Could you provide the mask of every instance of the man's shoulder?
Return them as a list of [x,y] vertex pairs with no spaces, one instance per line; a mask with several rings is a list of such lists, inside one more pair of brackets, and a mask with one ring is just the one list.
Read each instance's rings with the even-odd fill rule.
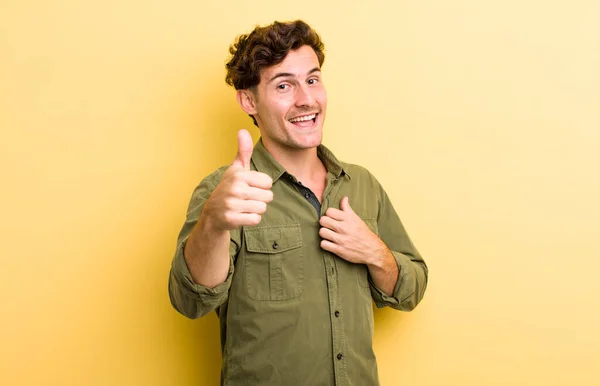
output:
[[369,171],[366,167],[361,165],[345,162],[341,162],[344,171],[348,174],[350,183],[355,184],[359,186],[366,192],[382,192],[383,188],[381,184],[374,174]]
[[192,194],[192,202],[193,202],[199,199],[205,199],[212,191],[217,185],[220,181],[223,175],[229,166],[222,166],[203,178],[196,186]]
[[374,176],[366,167],[356,164],[341,161],[342,167],[345,172],[349,175],[351,179],[355,179],[363,180],[367,179],[370,180],[374,180]]
[[205,177],[203,179],[201,183],[209,183],[213,185],[214,186],[216,186],[221,179],[226,170],[228,169],[230,165],[224,165],[215,170],[211,173]]

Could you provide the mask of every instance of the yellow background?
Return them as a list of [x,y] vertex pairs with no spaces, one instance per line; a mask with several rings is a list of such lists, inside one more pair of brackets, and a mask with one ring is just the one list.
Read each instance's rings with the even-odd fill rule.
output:
[[600,3],[596,1],[400,1],[378,2],[257,0],[253,1],[58,1],[0,1],[0,238],[0,332],[0,385],[217,385],[220,362],[216,315],[190,322],[170,307],[167,292],[168,270],[191,191],[204,175],[234,159],[237,129],[252,125],[235,103],[233,90],[223,83],[228,46],[236,35],[274,20],[305,19],[322,34],[328,52],[323,71],[330,98],[324,141],[341,159],[366,166],[383,182],[412,238],[430,266],[430,284],[423,303],[412,313],[377,310],[375,347],[383,386],[406,385],[600,385],[600,250],[598,238],[600,227]]

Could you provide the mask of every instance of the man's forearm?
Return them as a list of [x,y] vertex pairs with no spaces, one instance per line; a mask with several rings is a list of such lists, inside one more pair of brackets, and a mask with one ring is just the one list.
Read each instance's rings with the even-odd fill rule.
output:
[[377,257],[367,265],[370,275],[375,285],[384,292],[387,296],[393,296],[394,291],[399,275],[398,267],[395,259],[390,250],[386,248],[381,255]]
[[192,231],[184,249],[184,256],[189,270],[195,283],[205,286],[212,289],[226,280],[229,269],[230,259],[229,255],[230,235],[229,231],[218,230],[211,225],[210,221],[207,217],[201,215],[198,222]]

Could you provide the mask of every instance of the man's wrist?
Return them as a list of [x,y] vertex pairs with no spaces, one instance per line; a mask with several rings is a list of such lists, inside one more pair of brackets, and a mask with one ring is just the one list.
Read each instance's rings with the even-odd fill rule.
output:
[[370,269],[381,270],[385,270],[386,268],[392,260],[395,261],[393,255],[387,246],[380,239],[380,245],[374,253],[370,254],[370,259],[366,264]]
[[[230,235],[229,231],[218,228],[215,224],[211,216],[206,212],[206,205],[199,216],[198,221],[192,230],[186,244],[186,249],[191,249],[192,254],[195,255],[201,251],[201,245],[207,246],[218,242],[223,238],[229,239]],[[184,252],[184,256],[187,258]]]

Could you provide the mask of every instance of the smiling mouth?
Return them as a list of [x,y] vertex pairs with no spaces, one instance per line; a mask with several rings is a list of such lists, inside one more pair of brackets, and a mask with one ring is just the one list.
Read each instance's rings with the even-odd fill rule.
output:
[[287,121],[297,126],[304,127],[309,126],[315,123],[318,113],[314,113],[312,114],[304,115],[293,118]]

